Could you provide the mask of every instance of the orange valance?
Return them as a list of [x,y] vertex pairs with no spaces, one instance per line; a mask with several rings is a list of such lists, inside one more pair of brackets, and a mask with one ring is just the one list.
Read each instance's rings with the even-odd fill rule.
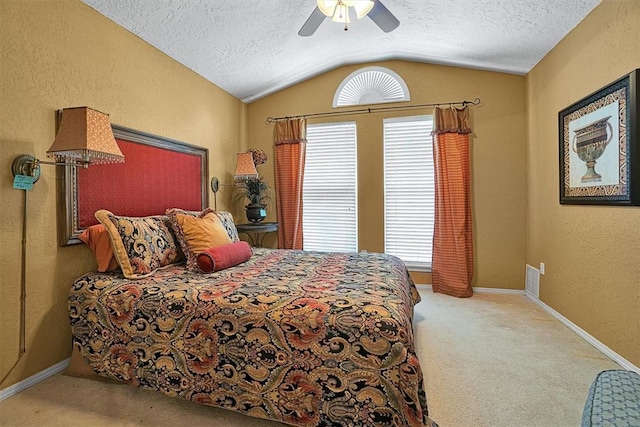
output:
[[276,122],[274,129],[274,145],[276,146],[286,144],[296,144],[302,142],[306,142],[306,119],[300,118],[302,119],[295,119]]
[[436,107],[434,111],[435,119],[435,124],[433,134],[449,133],[468,134],[472,132],[469,124],[469,109],[465,107],[460,109],[456,108],[449,108],[443,109]]

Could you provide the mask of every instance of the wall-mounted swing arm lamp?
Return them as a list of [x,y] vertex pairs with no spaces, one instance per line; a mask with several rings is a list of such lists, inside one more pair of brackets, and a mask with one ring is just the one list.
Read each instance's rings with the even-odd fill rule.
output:
[[237,153],[237,162],[234,177],[235,184],[220,184],[219,179],[214,176],[211,180],[211,188],[214,194],[214,209],[217,210],[217,194],[220,186],[235,186],[240,182],[252,178],[258,178],[258,174],[252,152],[245,152],[243,153]]
[[86,168],[89,164],[112,163],[119,163],[124,162],[124,157],[115,140],[110,123],[108,114],[86,107],[62,109],[59,128],[53,143],[47,152],[48,157],[55,159],[55,161],[42,161],[30,155],[24,154],[15,158],[12,164],[12,172],[14,176],[23,175],[32,177],[34,183],[40,178],[40,164],[68,166],[81,166]]
[[[124,162],[124,156],[117,144],[114,137],[108,115],[88,107],[64,108],[60,114],[59,126],[54,142],[47,152],[47,156],[56,161],[42,161],[31,155],[23,154],[16,157],[12,164],[12,171],[14,178],[14,188],[25,190],[30,189],[40,176],[40,165],[45,164],[69,167],[81,166],[86,168],[89,164],[112,163],[119,163]],[[0,382],[1,385],[17,365],[26,351],[26,267],[27,191],[24,191],[24,200],[22,238],[21,284],[20,303],[20,347],[17,360]],[[30,177],[26,182],[17,183],[21,175],[23,179]]]

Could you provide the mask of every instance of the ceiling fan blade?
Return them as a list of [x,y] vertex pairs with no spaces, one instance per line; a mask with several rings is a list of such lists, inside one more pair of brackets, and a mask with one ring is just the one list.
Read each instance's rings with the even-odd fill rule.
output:
[[398,19],[382,4],[380,0],[375,0],[374,6],[367,16],[373,20],[375,24],[379,26],[384,32],[390,32],[394,30],[398,27],[400,23]]
[[317,6],[306,21],[301,28],[298,33],[299,36],[307,37],[313,35],[323,21],[326,17],[320,10]]

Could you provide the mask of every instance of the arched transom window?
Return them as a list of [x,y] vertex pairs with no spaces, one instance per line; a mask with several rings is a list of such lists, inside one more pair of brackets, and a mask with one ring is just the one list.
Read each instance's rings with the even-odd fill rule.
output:
[[347,106],[377,104],[383,103],[409,101],[410,97],[408,87],[402,78],[396,73],[388,68],[373,66],[359,69],[348,76],[341,82],[334,96],[333,105],[334,108]]

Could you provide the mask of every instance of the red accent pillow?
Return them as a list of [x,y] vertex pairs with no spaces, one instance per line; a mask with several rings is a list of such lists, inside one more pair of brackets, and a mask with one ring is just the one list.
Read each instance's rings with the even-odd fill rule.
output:
[[113,252],[110,240],[110,237],[106,229],[101,223],[87,228],[77,237],[83,242],[93,251],[97,264],[97,271],[102,272],[113,271],[119,269],[119,266]]
[[208,249],[201,253],[197,257],[197,264],[201,271],[205,273],[209,273],[225,269],[242,263],[250,259],[252,255],[252,250],[249,243],[242,241],[228,244]]

